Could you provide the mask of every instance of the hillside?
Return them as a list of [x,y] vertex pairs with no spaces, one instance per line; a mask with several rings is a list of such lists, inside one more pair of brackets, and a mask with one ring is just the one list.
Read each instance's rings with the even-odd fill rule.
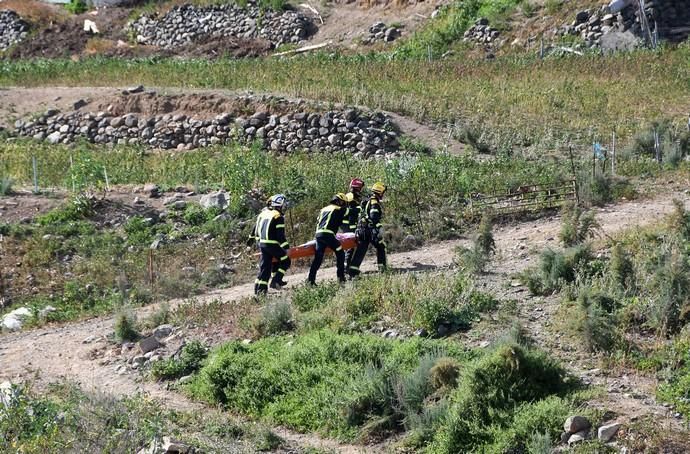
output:
[[[688,396],[690,340],[690,65],[690,6],[686,0],[656,0],[641,11],[637,2],[580,0],[340,1],[319,2],[188,0],[68,2],[66,6],[34,0],[0,0],[0,431],[0,452],[138,452],[424,453],[685,452],[690,445]],[[311,258],[294,259],[283,288],[254,296],[259,258],[252,234],[257,216],[272,194],[284,194],[288,202],[282,227],[293,247],[313,239],[316,214],[355,177],[363,179],[367,198],[378,180],[385,183],[382,236],[387,245],[388,267],[379,270],[373,251],[366,255],[361,276],[337,284],[335,260],[328,254],[314,286],[306,284]]]

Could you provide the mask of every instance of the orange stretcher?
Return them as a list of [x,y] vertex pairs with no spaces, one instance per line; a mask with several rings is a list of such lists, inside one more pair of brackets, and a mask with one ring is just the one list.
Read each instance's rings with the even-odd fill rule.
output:
[[[312,240],[308,242],[288,249],[288,256],[292,259],[314,256],[315,252],[316,240]],[[357,241],[354,233],[339,233],[335,236],[340,242],[343,249],[347,250],[355,248],[357,245]],[[327,253],[332,253],[332,249],[327,249]]]

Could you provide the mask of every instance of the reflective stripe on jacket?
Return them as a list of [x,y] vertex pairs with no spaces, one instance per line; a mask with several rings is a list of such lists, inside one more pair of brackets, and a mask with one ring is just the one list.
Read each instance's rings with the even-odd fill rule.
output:
[[343,225],[346,212],[346,208],[331,204],[322,209],[318,215],[316,233],[326,233],[335,235],[341,225]]
[[258,240],[260,244],[276,244],[285,249],[289,247],[285,234],[285,220],[283,215],[277,210],[269,208],[264,208],[258,216],[256,222],[254,229],[254,237]]

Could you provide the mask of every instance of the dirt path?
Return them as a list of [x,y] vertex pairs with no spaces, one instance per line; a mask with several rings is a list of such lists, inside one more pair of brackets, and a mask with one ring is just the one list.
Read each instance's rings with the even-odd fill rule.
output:
[[[72,111],[76,101],[84,100],[90,103],[81,110],[96,109],[96,106],[103,104],[103,100],[116,98],[126,86],[120,89],[109,87],[38,87],[34,88],[8,87],[4,88],[0,87],[0,126],[13,130],[16,119],[24,119],[36,113],[41,113],[54,108],[64,112]],[[453,154],[459,154],[464,152],[465,146],[456,140],[449,137],[447,131],[438,130],[407,117],[391,112],[382,111],[391,117],[404,134],[419,141],[436,150],[443,150]],[[247,92],[213,89],[195,89],[146,87],[162,95],[197,95],[200,97],[211,95],[231,98],[240,95],[247,95]],[[183,112],[165,112],[169,113],[182,113],[204,117],[214,117],[215,113],[211,114],[204,109],[208,103],[199,102],[199,112],[192,111],[194,103],[190,101],[188,109]],[[274,94],[296,102],[301,101],[314,102],[309,100],[296,99],[280,94]],[[365,109],[362,105],[357,107]]]
[[[136,375],[119,375],[111,364],[103,366],[88,358],[95,345],[83,342],[91,336],[106,336],[112,332],[113,318],[107,317],[57,327],[53,326],[0,337],[0,381],[34,380],[41,384],[63,379],[73,380],[86,390],[97,390],[117,396],[125,396],[141,392],[160,399],[172,408],[188,409],[199,405],[154,383],[143,381]],[[511,274],[522,270],[535,263],[539,253],[545,246],[556,245],[560,222],[559,216],[551,218],[502,226],[494,233],[500,253],[492,275],[505,285]],[[690,205],[687,195],[673,191],[653,199],[625,203],[597,210],[597,217],[605,234],[610,235],[630,227],[658,222],[661,217],[672,210],[672,199],[678,198]],[[391,267],[403,270],[412,270],[447,266],[452,263],[455,245],[465,244],[467,240],[436,243],[414,251],[392,254],[390,258]],[[638,394],[653,396],[653,384],[647,377],[625,377],[630,394],[619,394],[617,398],[609,403],[616,406],[616,410],[628,416],[634,416],[645,413],[661,413],[663,409],[651,401],[639,398]],[[530,332],[540,343],[552,351],[554,346],[545,337],[546,327],[556,311],[557,303],[541,304],[535,310],[535,302],[524,302],[526,293],[519,293],[516,298],[524,299],[519,310]],[[281,435],[296,442],[325,447],[347,453],[376,451],[362,447],[346,446],[305,435],[296,435],[284,430]],[[253,284],[247,284],[212,292],[198,297],[200,303],[218,299],[230,301],[252,294]],[[587,361],[573,361],[567,365],[580,374],[586,373]],[[334,268],[321,270],[317,280],[336,278]],[[302,282],[307,278],[305,273],[290,275],[288,280],[293,284]],[[147,307],[139,311],[139,316],[144,317],[155,308]],[[375,269],[370,257],[365,266],[364,271]],[[592,381],[597,384],[605,384],[606,376]],[[182,301],[173,301],[169,303],[173,307]]]

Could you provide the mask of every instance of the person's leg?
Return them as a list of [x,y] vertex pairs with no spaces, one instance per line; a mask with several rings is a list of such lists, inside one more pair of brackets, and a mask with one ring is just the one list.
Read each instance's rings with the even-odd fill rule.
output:
[[270,277],[272,266],[272,256],[266,247],[260,247],[261,255],[260,262],[259,267],[260,265],[259,273],[255,282],[255,291],[254,289],[255,295],[266,294],[268,289],[268,282]]
[[363,261],[367,251],[369,247],[369,243],[368,239],[363,241],[359,242],[354,251],[353,256],[347,270],[348,274],[352,277],[358,276],[360,273],[360,267]]
[[308,277],[308,283],[315,284],[316,275],[322,263],[325,252],[326,246],[321,237],[317,237],[316,240],[315,254],[310,269]]
[[334,251],[336,257],[337,275],[339,281],[344,283],[345,279],[345,255],[341,244],[338,239],[334,236],[328,236],[328,247]]
[[386,245],[384,241],[381,241],[374,243],[377,253],[377,263],[379,267],[385,269],[387,266],[387,250]]
[[273,262],[273,274],[271,284],[271,288],[278,288],[287,284],[283,279],[290,266],[291,262],[286,250],[273,244],[271,251],[277,261]]

